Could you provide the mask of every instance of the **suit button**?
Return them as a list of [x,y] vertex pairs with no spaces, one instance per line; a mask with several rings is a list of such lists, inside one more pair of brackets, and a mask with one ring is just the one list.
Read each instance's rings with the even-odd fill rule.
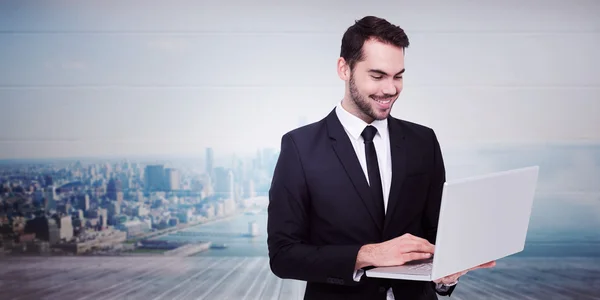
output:
[[379,290],[380,293],[385,293],[386,292],[386,288],[384,287],[380,287]]

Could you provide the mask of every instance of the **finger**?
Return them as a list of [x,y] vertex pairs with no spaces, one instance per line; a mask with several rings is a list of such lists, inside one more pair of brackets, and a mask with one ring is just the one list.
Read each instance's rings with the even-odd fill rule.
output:
[[474,267],[469,270],[473,270],[481,268],[491,268],[495,266],[496,265],[495,261],[493,261],[491,262],[485,263],[475,267]]
[[465,271],[466,272],[461,272],[456,274],[451,277],[450,282],[451,283],[453,283],[457,281],[460,277],[464,276],[467,272]]
[[402,252],[421,252],[434,253],[435,249],[435,247],[431,244],[426,241],[425,242],[412,240],[403,244],[402,244],[401,248]]
[[410,244],[403,248],[403,252],[416,252],[429,253],[433,254],[435,251],[435,246],[419,243],[416,244]]
[[430,253],[410,252],[409,253],[405,253],[401,255],[401,257],[402,261],[407,262],[411,261],[418,260],[426,259],[431,257],[431,255]]
[[456,282],[458,280],[458,276],[454,276],[454,277],[448,279],[447,283],[449,284],[452,283]]
[[451,280],[455,281],[456,280],[460,277],[465,275],[465,274],[469,272],[467,271],[461,271],[463,272],[458,272],[448,276]]
[[484,267],[489,268],[496,266],[496,262],[494,261],[490,261],[492,262],[489,262],[485,264],[484,263]]
[[408,253],[426,253],[431,254],[429,257],[434,254],[434,249],[430,247],[419,245],[409,245],[411,246],[406,246],[398,248],[398,252],[403,254]]
[[469,269],[466,271],[473,271],[478,269],[487,268],[491,268],[494,266],[490,265],[479,265],[481,266],[477,266]]
[[409,240],[427,244],[432,245],[428,240],[421,237],[419,237],[408,233],[404,235],[405,238]]
[[471,268],[466,271],[472,271],[478,269],[482,268],[480,267],[482,266],[478,266]]
[[443,277],[444,283],[446,283],[447,284],[456,282],[459,278],[463,276],[467,273],[469,273],[466,271],[462,271],[464,272],[459,272],[448,276],[444,278]]
[[449,277],[453,277],[451,278],[455,279],[462,276],[468,272],[469,271],[461,271],[463,272],[458,272],[449,276]]
[[441,283],[446,284],[450,284],[456,282],[458,279],[455,277],[448,276],[450,277],[445,277],[441,280],[440,281]]

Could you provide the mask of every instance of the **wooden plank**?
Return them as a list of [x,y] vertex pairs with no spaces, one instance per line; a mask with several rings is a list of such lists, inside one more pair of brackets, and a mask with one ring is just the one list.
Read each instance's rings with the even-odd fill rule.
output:
[[[171,258],[159,256],[139,257],[7,257],[0,259],[0,285],[2,289],[2,299],[16,299],[20,300],[37,299],[135,299],[152,300],[179,299],[303,299],[305,283],[297,280],[283,280],[272,274],[267,257],[189,257]],[[600,258],[521,258],[501,260],[496,268],[473,271],[462,278],[453,295],[452,299],[600,299]]]

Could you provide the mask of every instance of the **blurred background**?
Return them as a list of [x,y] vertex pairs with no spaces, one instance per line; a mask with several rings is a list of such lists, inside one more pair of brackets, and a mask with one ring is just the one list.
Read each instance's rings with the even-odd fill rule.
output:
[[322,119],[342,99],[344,86],[335,69],[344,30],[366,14],[382,17],[406,30],[411,43],[406,54],[405,88],[393,110],[394,116],[435,128],[442,147],[449,179],[539,164],[540,177],[524,252],[498,261],[497,268],[467,273],[453,294],[454,299],[600,299],[600,58],[595,54],[600,44],[600,1],[554,1],[287,1],[8,1],[0,2],[0,267],[0,299],[303,299],[304,282],[278,279],[269,270],[266,242],[267,194],[282,135],[289,130]]

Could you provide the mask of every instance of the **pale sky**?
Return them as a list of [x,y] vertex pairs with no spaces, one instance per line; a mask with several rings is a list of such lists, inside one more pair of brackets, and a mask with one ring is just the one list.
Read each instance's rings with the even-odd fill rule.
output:
[[[356,3],[342,13],[330,3],[316,9],[298,4],[276,8],[260,5],[243,7],[241,2],[231,6],[217,3],[203,5],[177,2],[136,6],[132,4],[75,4],[57,1],[34,5],[8,0],[0,4],[0,133],[0,159],[102,155],[203,153],[205,147],[214,147],[217,151],[254,152],[257,147],[278,147],[282,134],[297,126],[301,119],[311,122],[324,117],[343,96],[343,84],[335,70],[341,36],[355,18],[373,12],[387,18],[383,9],[366,9]],[[600,58],[595,54],[600,44],[600,21],[591,12],[600,5],[583,1],[583,7],[552,1],[543,9],[545,16],[535,15],[536,7],[523,7],[532,14],[516,13],[511,20],[496,14],[510,9],[509,4],[481,7],[477,17],[460,17],[464,12],[455,9],[430,11],[415,4],[390,21],[402,20],[411,42],[406,59],[405,88],[392,114],[435,128],[444,147],[485,142],[509,143],[534,142],[600,142]],[[232,12],[231,7],[243,8],[240,12]],[[274,29],[269,22],[282,25]]]

